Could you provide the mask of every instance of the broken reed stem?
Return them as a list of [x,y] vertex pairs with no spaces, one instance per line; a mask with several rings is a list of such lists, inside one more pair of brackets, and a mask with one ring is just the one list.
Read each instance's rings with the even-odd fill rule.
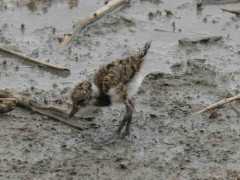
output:
[[206,108],[203,109],[189,116],[188,118],[192,118],[196,116],[204,113],[210,110],[212,110],[216,108],[232,101],[236,100],[240,100],[240,94],[237,95],[229,98],[226,98],[218,102],[206,107]]
[[14,109],[15,109],[17,102],[18,101],[14,98],[0,98],[0,114],[2,113],[6,113],[13,110]]
[[238,16],[240,15],[240,11],[238,10],[233,10],[225,8],[221,8],[221,10],[231,13],[232,13]]
[[205,44],[210,43],[221,40],[223,37],[221,36],[206,36],[208,37],[194,38],[196,39],[185,38],[181,39],[178,41],[180,45],[189,45],[198,43],[202,43]]
[[[1,90],[0,88],[0,98],[9,98],[17,100],[16,104],[21,107],[26,108],[33,111],[49,117],[60,121],[64,123],[68,124],[79,129],[82,129],[82,125],[77,121],[77,118],[68,119],[69,113],[65,110],[59,108],[53,107],[47,107],[43,106],[35,101],[28,99],[19,94],[10,92],[11,91],[5,90]],[[13,105],[12,106],[13,108]]]
[[39,64],[43,66],[45,66],[52,69],[60,70],[69,71],[69,69],[65,67],[60,66],[51,64],[46,62],[44,62],[34,58],[26,56],[12,50],[2,47],[0,47],[0,51],[2,51],[9,54],[13,55],[28,61]]
[[72,31],[67,34],[64,38],[63,40],[58,47],[58,50],[62,50],[73,38],[76,34],[80,32],[88,25],[92,23],[101,17],[105,14],[118,7],[124,3],[128,1],[126,0],[113,0],[106,5],[100,9],[94,12],[88,16],[83,19],[84,20],[79,20],[73,27]]

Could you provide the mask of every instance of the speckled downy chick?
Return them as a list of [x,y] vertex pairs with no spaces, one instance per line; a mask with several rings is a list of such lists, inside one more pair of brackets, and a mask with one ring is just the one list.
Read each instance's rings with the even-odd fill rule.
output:
[[72,109],[70,113],[69,118],[71,118],[81,109],[85,108],[89,106],[100,106],[98,107],[108,106],[114,103],[124,103],[126,107],[126,112],[116,132],[116,135],[119,136],[124,126],[126,127],[122,135],[125,136],[130,134],[130,128],[134,107],[134,105],[131,99],[134,94],[137,93],[138,88],[139,88],[144,77],[141,70],[144,64],[144,59],[151,45],[151,40],[145,44],[143,48],[129,56],[123,59],[114,61],[105,65],[98,70],[94,75],[92,81],[86,81],[82,82],[75,86],[71,93],[72,105]]

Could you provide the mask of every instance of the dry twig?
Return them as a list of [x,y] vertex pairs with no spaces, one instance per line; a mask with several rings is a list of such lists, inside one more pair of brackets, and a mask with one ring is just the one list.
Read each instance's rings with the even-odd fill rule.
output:
[[229,98],[226,98],[222,100],[207,107],[189,116],[188,118],[192,118],[196,116],[204,113],[210,110],[212,110],[216,108],[232,101],[236,100],[240,100],[240,94],[237,95]]
[[231,13],[236,14],[234,15],[239,16],[240,15],[240,11],[238,10],[233,10],[225,8],[221,8],[221,10]]
[[105,14],[118,7],[124,3],[128,1],[126,0],[113,0],[105,5],[105,6],[98,10],[94,12],[82,20],[78,21],[73,27],[72,31],[67,34],[64,38],[63,40],[58,47],[59,50],[62,50],[73,38],[77,33],[82,31],[86,26],[92,23],[101,17]]
[[41,61],[37,59],[35,59],[31,57],[26,56],[19,53],[3,47],[0,47],[0,51],[2,51],[9,54],[16,56],[25,60],[30,61],[34,63],[41,64],[39,65],[45,66],[49,68],[55,69],[58,70],[64,70],[69,71],[69,69],[65,67],[55,65],[45,62]]

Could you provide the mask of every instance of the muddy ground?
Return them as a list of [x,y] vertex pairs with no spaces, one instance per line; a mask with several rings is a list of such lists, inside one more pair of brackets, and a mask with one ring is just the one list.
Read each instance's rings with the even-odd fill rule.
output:
[[[59,65],[69,67],[70,73],[59,72],[44,68],[0,52],[0,89],[7,88],[23,94],[44,104],[57,106],[67,109],[71,109],[67,102],[61,105],[53,102],[57,99],[67,97],[72,87],[77,83],[89,77],[101,65],[117,58],[124,57],[144,44],[147,40],[153,40],[152,46],[146,59],[147,65],[145,69],[146,76],[138,93],[134,98],[136,105],[133,119],[131,140],[119,139],[116,143],[102,146],[98,143],[109,137],[116,128],[124,112],[124,107],[120,105],[102,109],[97,112],[94,119],[89,127],[81,131],[62,123],[23,109],[18,108],[11,112],[0,116],[0,179],[136,179],[201,180],[199,179],[234,180],[240,177],[240,147],[239,118],[229,104],[223,106],[213,113],[206,113],[191,119],[184,118],[194,112],[221,99],[238,94],[240,86],[240,75],[239,71],[240,63],[240,45],[239,34],[240,18],[226,12],[222,12],[220,8],[240,9],[240,3],[220,0],[205,0],[201,9],[196,9],[196,1],[188,0],[171,1],[167,0],[133,0],[127,5],[119,8],[85,29],[61,52],[57,51],[58,39],[71,30],[72,25],[78,20],[88,15],[95,10],[103,6],[105,2],[80,0],[38,1],[33,7],[26,4],[30,1],[20,0],[16,1],[0,0],[0,45],[33,57]],[[186,37],[192,38],[219,35],[224,37],[218,42],[180,46],[178,40]],[[132,154],[129,165],[126,170],[120,167],[121,161],[125,159],[127,152]],[[173,15],[167,17],[163,9],[171,10]],[[234,102],[236,106],[240,106],[239,102]]]

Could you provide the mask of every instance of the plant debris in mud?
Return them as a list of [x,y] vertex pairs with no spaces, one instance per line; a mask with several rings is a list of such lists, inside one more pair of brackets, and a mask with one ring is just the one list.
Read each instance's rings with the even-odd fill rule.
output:
[[78,21],[78,22],[73,25],[73,28],[71,32],[67,33],[67,35],[65,35],[63,39],[59,45],[58,48],[58,50],[63,50],[66,45],[79,33],[84,29],[85,29],[85,27],[94,22],[100,18],[107,13],[114,9],[115,9],[120,6],[127,3],[127,1],[123,0],[114,0],[112,1],[106,5],[92,13],[83,19]]
[[222,10],[227,12],[235,14],[236,16],[240,16],[240,10],[235,10],[223,8],[221,8]]
[[155,4],[165,3],[161,0],[139,0],[145,2],[143,1],[148,2]]
[[[52,6],[53,0],[46,0],[48,1],[44,0],[31,0],[27,2],[26,5],[27,6],[29,10],[34,11],[38,10],[39,9],[43,9],[41,10],[47,11],[47,8],[50,8]],[[20,4],[19,2],[18,4]]]
[[226,4],[235,3],[239,3],[240,1],[240,0],[202,0],[202,3],[205,4]]
[[14,110],[17,104],[17,100],[13,98],[0,98],[0,114],[2,113],[6,113],[13,110],[13,108]]
[[164,13],[165,12],[167,17],[172,17],[173,15],[172,11],[167,9],[164,9]]
[[221,40],[224,37],[220,36],[211,36],[207,37],[197,38],[193,39],[189,38],[184,38],[179,40],[179,44],[185,46],[193,44],[201,43],[202,44],[210,44],[217,41]]
[[155,12],[149,12],[148,14],[148,18],[151,20],[156,17],[158,16],[162,16],[162,11],[158,10]]

